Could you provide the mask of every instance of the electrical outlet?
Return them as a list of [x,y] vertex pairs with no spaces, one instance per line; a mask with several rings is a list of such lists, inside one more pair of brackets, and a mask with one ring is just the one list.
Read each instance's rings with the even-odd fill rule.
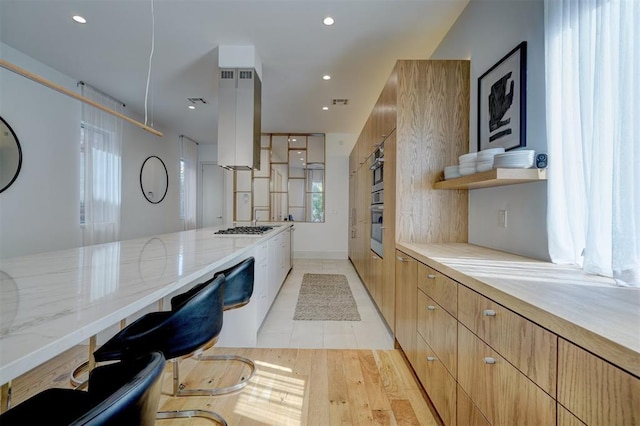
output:
[[499,210],[498,213],[498,226],[503,228],[507,228],[507,219],[508,217],[507,212],[508,214],[507,210]]

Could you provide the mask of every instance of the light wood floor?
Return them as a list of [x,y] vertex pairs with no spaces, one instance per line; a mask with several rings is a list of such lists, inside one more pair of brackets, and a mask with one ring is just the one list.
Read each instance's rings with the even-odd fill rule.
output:
[[[222,349],[213,347],[207,353],[234,353],[249,357],[257,363],[257,373],[247,387],[233,394],[214,397],[171,397],[172,376],[169,364],[163,378],[163,393],[159,410],[197,409],[213,410],[223,416],[232,425],[437,425],[429,405],[399,350],[264,349]],[[14,405],[46,387],[66,387],[69,367],[86,354],[86,347],[70,351],[35,371],[15,380],[13,384]],[[227,384],[247,373],[246,367],[232,363],[202,362],[186,359],[180,363],[181,382],[187,387],[208,387]],[[159,420],[156,425],[214,425],[209,419]]]

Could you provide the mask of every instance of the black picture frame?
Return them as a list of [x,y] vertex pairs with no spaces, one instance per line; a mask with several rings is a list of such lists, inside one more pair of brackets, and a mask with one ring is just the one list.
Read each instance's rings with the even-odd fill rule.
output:
[[512,149],[526,146],[526,74],[527,42],[523,41],[478,78],[478,151],[492,148],[503,147],[506,151]]

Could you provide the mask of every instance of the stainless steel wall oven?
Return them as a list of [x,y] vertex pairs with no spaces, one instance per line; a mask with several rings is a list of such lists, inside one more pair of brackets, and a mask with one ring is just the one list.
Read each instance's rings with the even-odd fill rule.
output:
[[371,250],[381,257],[383,257],[383,246],[382,242],[383,238],[384,187],[383,180],[384,158],[383,154],[384,152],[383,145],[375,151],[373,156],[372,163],[370,168],[372,172],[372,191],[370,211],[371,211],[371,242],[370,244]]

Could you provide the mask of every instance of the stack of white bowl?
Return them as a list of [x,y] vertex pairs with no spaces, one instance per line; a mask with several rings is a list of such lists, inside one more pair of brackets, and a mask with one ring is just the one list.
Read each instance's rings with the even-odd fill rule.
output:
[[461,176],[459,172],[459,165],[455,165],[451,166],[446,166],[444,170],[444,174],[445,180],[456,178],[457,178]]
[[533,150],[517,150],[495,155],[494,160],[494,168],[528,168],[532,167],[534,163],[535,151]]
[[477,169],[476,165],[477,161],[477,152],[465,154],[459,156],[459,172],[461,176],[470,175],[476,173]]
[[505,148],[499,147],[501,148],[492,148],[480,151],[477,156],[477,171],[480,172],[491,170],[494,166],[494,157],[497,155],[505,152]]

